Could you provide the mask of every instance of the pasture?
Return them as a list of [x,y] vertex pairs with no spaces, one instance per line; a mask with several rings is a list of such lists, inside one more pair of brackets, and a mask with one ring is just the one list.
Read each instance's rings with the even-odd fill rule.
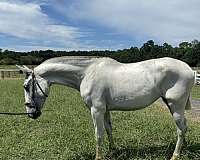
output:
[[[23,116],[14,116],[0,115],[0,159],[19,160],[24,159],[45,160],[49,159],[70,160],[93,160],[95,155],[95,146],[94,131],[90,113],[84,104],[78,92],[69,88],[61,86],[52,86],[49,97],[44,107],[43,115],[37,120],[33,120]],[[174,149],[176,141],[176,130],[174,122],[167,109],[160,107],[160,103],[155,103],[147,109],[131,112],[112,112],[113,128],[113,135],[116,148],[112,153],[108,154],[108,143],[106,133],[105,135],[103,155],[108,159],[116,160],[151,159],[155,160],[156,159],[162,160],[170,158]],[[23,82],[22,80],[0,80],[0,112],[25,112],[24,104],[23,90],[22,86]],[[190,120],[190,114],[187,114],[188,118],[188,132],[186,138],[188,145],[182,150],[182,159],[186,160],[189,159],[200,159],[200,122]]]

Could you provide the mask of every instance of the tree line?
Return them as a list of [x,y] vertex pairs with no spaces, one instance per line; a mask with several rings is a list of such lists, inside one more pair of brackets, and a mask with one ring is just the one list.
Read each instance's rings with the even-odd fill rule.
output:
[[162,44],[164,45],[159,45],[155,44],[153,40],[149,40],[140,47],[141,48],[136,47],[132,47],[128,49],[119,50],[115,51],[108,50],[100,51],[96,50],[88,51],[62,51],[44,50],[25,52],[19,52],[7,50],[4,50],[0,49],[0,64],[3,65],[18,64],[33,65],[37,65],[41,63],[47,59],[60,56],[91,56],[106,57],[110,57],[124,63],[136,62],[150,59],[154,58],[169,57],[175,58],[183,61],[187,63],[191,66],[193,67],[200,66],[200,41],[196,40],[195,40],[191,42],[184,42],[180,43],[177,47],[173,47],[173,46],[167,43]]

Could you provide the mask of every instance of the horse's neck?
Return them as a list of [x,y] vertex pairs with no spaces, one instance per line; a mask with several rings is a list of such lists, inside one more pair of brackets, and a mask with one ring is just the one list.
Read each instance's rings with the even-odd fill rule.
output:
[[68,86],[79,90],[80,86],[80,84],[84,76],[84,74],[88,66],[92,64],[92,60],[91,63],[75,63],[71,64],[59,63],[45,63],[40,65],[34,69],[35,74],[42,77],[50,82],[50,84],[59,84]]

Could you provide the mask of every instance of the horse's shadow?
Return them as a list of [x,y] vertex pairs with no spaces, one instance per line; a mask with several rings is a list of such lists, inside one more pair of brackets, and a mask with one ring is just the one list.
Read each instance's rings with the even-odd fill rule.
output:
[[130,146],[125,146],[118,149],[117,147],[113,152],[108,154],[106,157],[106,159],[113,160],[137,159],[156,159],[158,157],[164,157],[165,159],[169,159],[173,152],[174,144],[168,144],[170,145],[162,146],[146,146],[138,148]]
[[[145,146],[141,148],[135,148],[132,146],[121,146],[117,148],[116,148],[111,152],[106,154],[104,158],[106,160],[116,160],[143,159],[158,159],[158,157],[162,157],[162,159],[166,159],[166,160],[170,159],[173,153],[175,146],[175,144],[173,143],[169,143],[171,144],[160,146]],[[188,145],[183,148],[182,152],[185,156],[186,153],[189,159],[196,159],[196,160],[200,158],[200,143],[198,143],[194,144]],[[91,160],[95,159],[95,155],[94,155],[91,153],[83,153],[73,157],[74,160],[78,160],[82,159],[87,160]]]

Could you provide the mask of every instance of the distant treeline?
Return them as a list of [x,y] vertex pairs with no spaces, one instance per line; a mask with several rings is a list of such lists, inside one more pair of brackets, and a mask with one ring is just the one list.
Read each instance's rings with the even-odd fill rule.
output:
[[33,65],[37,65],[49,58],[61,56],[91,56],[106,57],[110,57],[124,63],[135,62],[155,58],[166,57],[172,57],[184,61],[193,67],[198,66],[200,66],[200,43],[197,39],[191,42],[184,42],[180,43],[178,47],[174,47],[167,43],[162,44],[164,45],[159,45],[155,44],[153,40],[150,40],[143,44],[144,45],[140,48],[136,47],[132,47],[128,49],[113,51],[108,50],[102,51],[61,51],[45,50],[25,52],[17,52],[8,50],[4,50],[0,49],[0,64],[6,65],[11,64],[20,64]]

